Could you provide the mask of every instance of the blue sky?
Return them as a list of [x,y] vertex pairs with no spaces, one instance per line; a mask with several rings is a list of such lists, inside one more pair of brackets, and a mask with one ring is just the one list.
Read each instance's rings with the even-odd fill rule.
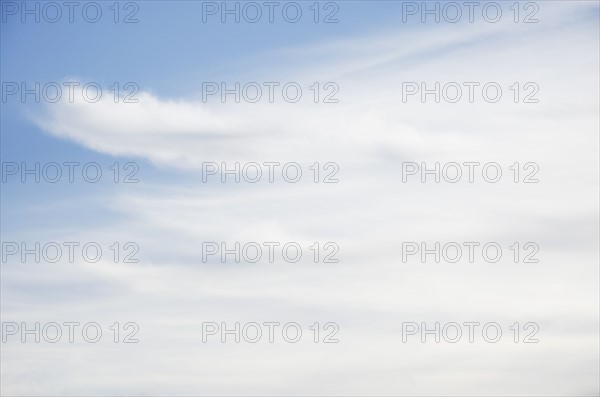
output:
[[[235,78],[249,68],[263,67],[261,57],[270,51],[338,37],[355,36],[374,30],[381,21],[389,19],[392,24],[398,22],[389,12],[399,12],[400,4],[389,3],[384,7],[373,7],[362,2],[346,2],[336,13],[339,23],[314,23],[311,15],[307,15],[309,5],[303,6],[305,15],[298,24],[286,23],[279,14],[272,25],[265,18],[258,23],[220,23],[220,16],[208,16],[208,23],[202,23],[202,2],[180,1],[168,6],[162,1],[141,2],[136,13],[137,23],[113,23],[108,1],[103,3],[104,16],[98,23],[89,24],[77,13],[73,23],[63,22],[67,14],[57,23],[20,23],[20,15],[6,15],[7,22],[2,24],[2,76],[4,82],[24,82],[32,87],[36,82],[60,82],[73,77],[77,80],[98,82],[109,95],[108,88],[115,82],[134,82],[141,88],[166,98],[181,99],[197,97],[202,81],[220,81]],[[72,141],[49,137],[29,122],[27,113],[36,107],[31,95],[25,105],[12,99],[2,104],[2,156],[5,161],[58,161],[95,161],[111,165],[116,158],[81,147]],[[26,193],[31,186],[16,185],[4,191],[5,204],[15,205],[30,196]],[[128,158],[142,162],[146,180],[164,172],[142,158]],[[55,189],[51,185],[43,187],[57,196],[66,190],[62,185]],[[134,9],[121,10],[123,16]],[[69,193],[78,188],[69,185]],[[240,59],[247,67],[239,68]],[[172,180],[174,175],[169,174],[167,180]]]
[[[136,322],[140,328],[138,344],[90,343],[1,343],[1,392],[10,395],[598,395],[598,285],[599,6],[595,1],[518,2],[521,19],[537,7],[538,24],[514,23],[510,2],[500,2],[504,15],[498,23],[487,23],[478,12],[474,23],[421,23],[417,16],[402,23],[403,1],[319,1],[319,7],[338,7],[337,23],[313,23],[309,0],[301,3],[303,20],[289,24],[277,14],[275,23],[222,23],[216,15],[203,22],[201,1],[140,1],[136,24],[113,23],[109,2],[102,2],[103,18],[93,25],[76,16],[76,22],[24,23],[11,14],[0,25],[1,83],[98,82],[105,96],[97,103],[84,103],[77,88],[75,102],[23,103],[14,95],[1,105],[1,155],[3,163],[97,162],[106,176],[100,183],[23,183],[12,175],[1,186],[1,242],[98,242],[106,251],[114,242],[138,244],[137,263],[116,263],[106,256],[99,262],[22,263],[16,255],[1,263],[1,322]],[[307,334],[313,322],[339,324],[339,343],[328,345],[303,339],[301,343],[201,343],[202,323],[207,322],[299,322]],[[201,262],[203,242],[297,241],[307,253],[299,263],[237,263]],[[499,322],[506,333],[501,343],[402,343],[401,326],[405,322]],[[402,242],[428,242],[499,242],[505,253],[500,262],[402,263]],[[297,82],[304,90],[299,103],[273,102],[202,101],[202,83]],[[500,163],[501,182],[420,183],[418,178],[402,184],[403,163]],[[235,164],[272,162],[301,164],[304,173],[301,182],[220,183],[218,173],[206,183],[201,180],[207,162]],[[499,103],[487,103],[478,92],[474,102],[419,102],[419,95],[402,102],[402,88],[404,83],[495,82],[504,90]],[[311,263],[309,247],[315,242],[339,244],[338,263]],[[510,324],[539,323],[539,344],[512,343]],[[539,246],[538,263],[513,263],[509,246],[533,241]],[[537,163],[539,184],[512,183],[511,164]],[[339,184],[312,183],[310,165],[337,163]],[[116,162],[121,168],[131,161],[138,165],[137,183],[112,183],[109,167]],[[137,83],[139,103],[113,103],[109,86]],[[311,84],[336,83],[338,103],[313,103]],[[538,103],[524,103],[527,82],[536,84]],[[520,101],[515,104],[510,86],[520,82]]]

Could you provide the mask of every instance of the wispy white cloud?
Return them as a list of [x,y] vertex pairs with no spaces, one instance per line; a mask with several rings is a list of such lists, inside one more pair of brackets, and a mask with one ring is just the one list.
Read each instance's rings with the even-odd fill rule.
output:
[[[598,25],[581,17],[592,6],[560,3],[551,6],[539,25],[439,26],[425,32],[393,29],[367,39],[341,40],[268,54],[262,71],[248,81],[297,81],[309,86],[313,80],[338,82],[340,103],[315,106],[312,102],[239,104],[203,103],[197,98],[166,99],[144,90],[137,104],[115,104],[108,96],[96,104],[60,102],[35,115],[34,121],[47,132],[102,153],[150,160],[159,166],[198,174],[203,161],[266,161],[338,161],[340,184],[207,185],[142,183],[129,193],[107,196],[105,209],[121,214],[119,229],[76,227],[71,231],[79,240],[138,241],[141,251],[139,264],[59,264],[38,269],[38,276],[53,286],[29,297],[32,302],[50,301],[45,312],[9,297],[23,284],[37,285],[30,268],[10,264],[1,270],[12,282],[3,282],[3,312],[16,319],[65,318],[86,312],[91,321],[139,321],[143,343],[130,349],[86,350],[86,346],[73,346],[87,361],[59,361],[60,348],[28,346],[41,359],[33,365],[44,383],[20,381],[30,362],[3,367],[3,392],[37,394],[50,390],[63,394],[85,393],[91,383],[101,393],[190,394],[376,394],[412,395],[593,394],[598,391],[598,229]],[[323,349],[311,344],[239,345],[201,344],[201,321],[261,321],[339,322],[343,343]],[[531,347],[504,342],[497,345],[401,344],[401,321],[462,321],[539,322],[543,342]],[[339,264],[202,264],[200,250],[202,241],[337,241],[341,248]],[[474,241],[538,241],[543,261],[537,264],[515,264],[506,259],[498,264],[402,264],[399,247],[402,241]],[[495,161],[508,166],[516,161],[540,163],[540,184],[481,184],[401,184],[401,161]],[[402,103],[402,81],[496,81],[507,87],[516,81],[538,83],[540,104],[488,103],[436,104]],[[51,305],[60,290],[90,284],[81,301]],[[20,353],[8,344],[2,349],[12,363]],[[73,373],[70,389],[62,389],[66,369]]]

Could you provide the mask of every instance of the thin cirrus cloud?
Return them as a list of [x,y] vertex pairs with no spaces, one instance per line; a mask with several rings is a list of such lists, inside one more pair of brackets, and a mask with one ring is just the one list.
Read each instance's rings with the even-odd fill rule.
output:
[[[494,26],[484,29],[476,25],[463,27],[439,26],[419,35],[413,32],[407,34],[412,40],[406,40],[402,34],[375,36],[369,39],[336,41],[324,59],[315,55],[322,52],[309,47],[275,53],[269,58],[270,72],[262,71],[241,81],[262,81],[297,82],[305,89],[300,103],[287,103],[276,95],[276,103],[233,103],[231,95],[226,104],[214,99],[205,104],[198,98],[163,99],[155,93],[142,90],[137,96],[139,103],[116,103],[107,94],[97,103],[86,103],[79,94],[73,104],[65,98],[57,104],[48,105],[45,113],[35,115],[34,120],[44,131],[75,141],[88,148],[107,154],[146,158],[158,164],[180,168],[199,168],[204,161],[300,159],[308,161],[321,157],[338,160],[359,158],[376,159],[384,152],[419,157],[431,154],[436,157],[445,153],[461,156],[472,148],[457,144],[467,138],[470,145],[482,153],[515,150],[510,134],[521,134],[520,139],[540,140],[541,134],[560,134],[566,128],[591,126],[597,99],[586,87],[597,78],[598,57],[588,51],[595,41],[590,23],[567,31],[549,30],[552,20],[550,12],[547,23],[515,28],[514,24]],[[403,81],[440,81],[440,69],[446,81],[497,81],[506,89],[514,82],[534,81],[545,88],[539,95],[544,102],[525,111],[505,101],[491,106],[481,100],[475,103],[441,104],[433,108],[419,103],[414,98],[408,103],[402,103],[401,89]],[[340,103],[314,105],[309,87],[312,81],[331,81],[338,85]],[[500,132],[508,138],[489,146],[487,134]],[[563,11],[572,13],[577,22],[587,8],[567,7]],[[297,57],[303,58],[294,71],[285,61]],[[510,59],[518,59],[513,68],[506,68],[503,62]],[[547,121],[550,113],[566,122]],[[579,71],[565,76],[566,69]],[[520,132],[527,129],[527,139]],[[574,143],[581,146],[576,134]],[[529,40],[521,40],[525,32]],[[313,48],[327,47],[321,43]]]
[[[86,394],[93,393],[164,394],[257,395],[304,394],[407,395],[598,394],[598,313],[597,288],[598,93],[588,88],[598,83],[597,23],[585,17],[598,6],[557,2],[545,9],[545,23],[531,25],[439,26],[423,32],[393,28],[367,39],[350,38],[266,53],[264,70],[242,74],[241,81],[297,81],[306,88],[316,80],[338,83],[340,103],[314,105],[310,96],[297,103],[203,103],[198,96],[171,99],[143,88],[136,104],[116,104],[108,96],[95,103],[61,101],[33,114],[32,119],[43,131],[104,154],[140,159],[196,176],[205,161],[296,161],[305,165],[317,161],[336,161],[340,164],[339,184],[204,185],[190,181],[169,184],[141,183],[130,190],[104,193],[102,211],[120,214],[118,227],[74,225],[59,237],[105,242],[135,240],[140,244],[140,264],[59,264],[36,269],[36,278],[24,266],[3,267],[3,285],[4,297],[2,310],[15,319],[68,318],[85,311],[93,321],[137,320],[145,340],[132,350],[88,350],[79,344],[69,347],[87,360],[63,359],[59,348],[27,347],[38,362],[17,361],[22,351],[3,345],[3,356],[15,364],[3,369],[4,394]],[[200,344],[201,321],[337,321],[345,342],[323,350],[313,346]],[[509,342],[493,345],[439,345],[401,344],[401,321],[471,321],[512,323],[525,320],[539,322],[545,340],[534,352]],[[466,241],[476,239],[502,242],[535,239],[542,247],[540,264],[403,264],[398,251],[401,241]],[[337,241],[341,247],[339,264],[312,263],[237,265],[201,262],[200,248],[203,241],[274,241]],[[401,184],[401,161],[495,161],[507,166],[516,161],[538,161],[542,183],[527,186],[505,182],[497,184]],[[538,83],[540,103],[519,107],[509,101],[426,105],[414,100],[402,104],[402,81],[497,81],[507,88],[515,81]],[[80,291],[83,284],[87,291],[76,299],[66,299],[67,292]],[[568,163],[578,163],[578,173],[564,168]],[[36,375],[23,381],[33,364]],[[30,287],[26,296],[16,293],[24,286]]]

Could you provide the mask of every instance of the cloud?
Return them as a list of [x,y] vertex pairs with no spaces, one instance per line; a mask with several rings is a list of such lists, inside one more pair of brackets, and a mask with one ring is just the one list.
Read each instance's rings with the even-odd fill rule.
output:
[[[98,349],[77,345],[68,359],[61,359],[65,348],[27,346],[29,356],[38,358],[32,368],[13,344],[3,346],[3,358],[16,365],[3,366],[3,392],[10,394],[84,394],[91,388],[98,394],[247,394],[403,394],[407,395],[590,394],[598,391],[597,223],[598,219],[598,50],[597,22],[586,19],[590,8],[561,4],[545,7],[544,22],[536,25],[446,26],[403,32],[398,26],[366,39],[348,38],[265,54],[265,69],[246,73],[247,81],[296,81],[304,87],[333,80],[340,86],[340,104],[314,104],[309,90],[299,103],[203,103],[198,97],[167,99],[147,88],[139,93],[137,104],[114,103],[110,95],[93,104],[81,100],[51,104],[32,118],[43,131],[104,154],[147,160],[162,168],[180,171],[184,180],[139,183],[131,191],[108,191],[98,212],[119,215],[117,224],[93,227],[75,223],[61,232],[65,240],[98,241],[107,246],[116,241],[136,241],[140,246],[140,263],[57,264],[52,266],[3,264],[3,317],[33,321],[84,317],[92,321],[138,321],[143,342],[135,346]],[[202,321],[299,321],[305,328],[316,322],[339,322],[341,343],[328,346],[313,344],[201,344]],[[316,161],[336,161],[340,167],[338,184],[290,183],[198,184],[203,161],[296,161],[306,167]],[[402,321],[497,321],[506,330],[514,322],[536,321],[541,327],[539,345],[512,344],[510,332],[501,344],[401,344]],[[226,264],[201,262],[201,243],[205,241],[296,241],[306,246],[318,241],[336,241],[340,246],[340,264],[313,263],[308,255],[299,263]],[[501,263],[402,263],[400,249],[402,241],[474,241],[497,241],[506,247],[517,241],[536,241],[540,246],[540,264],[515,264],[507,251]],[[495,81],[505,89],[501,103],[402,103],[401,86],[405,81]],[[501,183],[401,183],[402,162],[499,162],[506,173]],[[509,166],[530,161],[540,164],[539,184],[512,183]],[[536,82],[540,87],[538,104],[515,104],[509,87],[516,82]],[[87,211],[86,203],[74,204],[71,211]],[[67,303],[64,297],[76,292],[79,298]],[[71,373],[68,382],[58,374]]]

